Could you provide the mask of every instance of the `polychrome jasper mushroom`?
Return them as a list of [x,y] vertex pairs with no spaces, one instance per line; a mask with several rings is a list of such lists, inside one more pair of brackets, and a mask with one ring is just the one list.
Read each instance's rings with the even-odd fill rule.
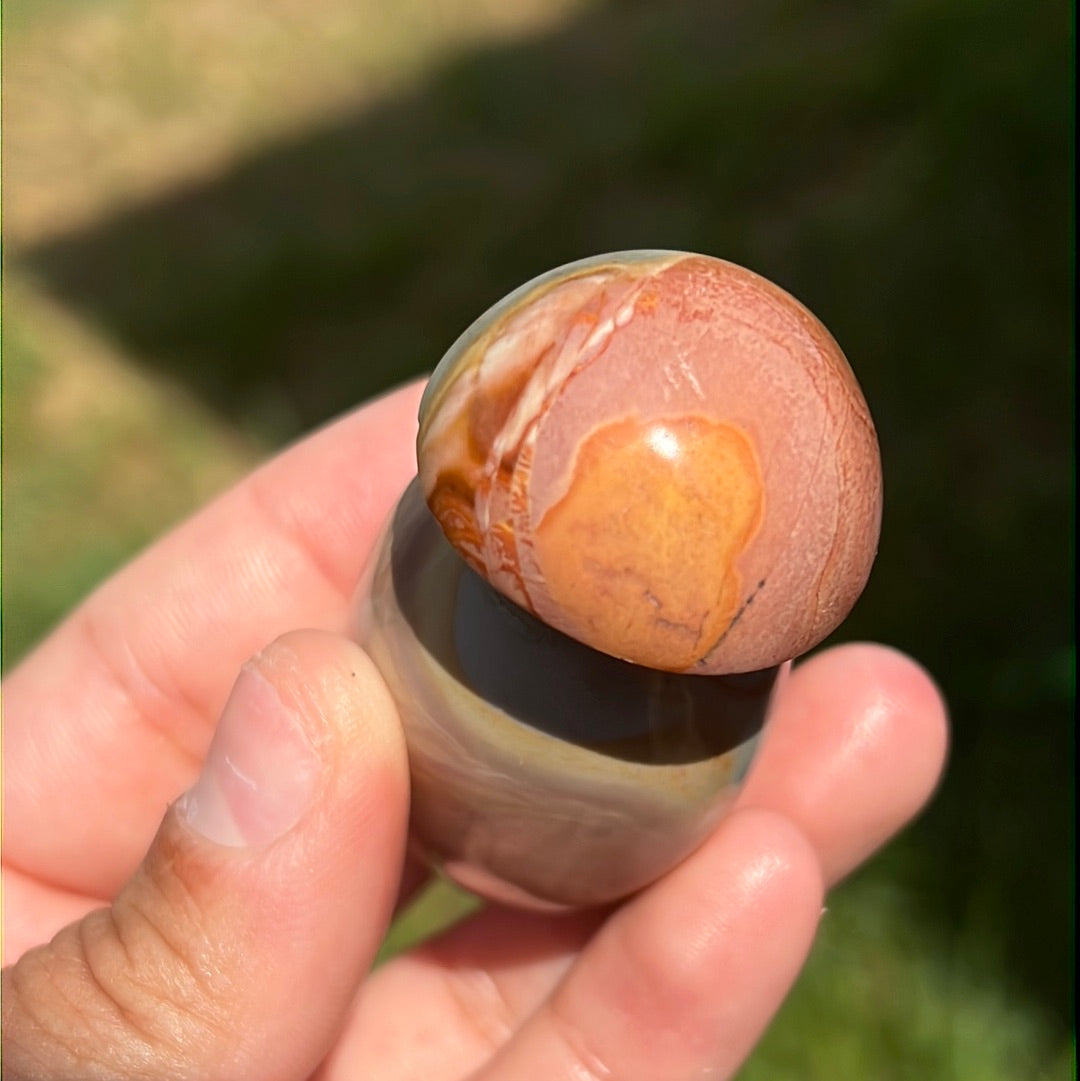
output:
[[781,289],[743,268],[710,257],[674,252],[625,252],[582,260],[539,277],[496,304],[456,341],[430,379],[420,410],[419,473],[395,511],[370,574],[359,631],[398,702],[408,741],[413,784],[412,832],[417,847],[463,884],[499,901],[546,906],[611,902],[648,884],[694,850],[728,806],[749,763],[781,665],[816,644],[842,621],[865,585],[876,549],[881,513],[880,465],[873,424],[858,385],[839,347],[812,314]]

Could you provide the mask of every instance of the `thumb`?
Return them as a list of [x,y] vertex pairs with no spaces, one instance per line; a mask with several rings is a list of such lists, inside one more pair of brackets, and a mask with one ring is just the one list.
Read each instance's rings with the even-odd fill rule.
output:
[[392,914],[403,858],[408,809],[407,767],[403,740],[389,694],[365,653],[344,638],[306,630],[282,637],[243,668],[228,701],[199,780],[169,811],[141,867],[110,907],[90,914],[3,972],[4,1074],[14,1078],[105,1078],[293,1079],[307,1077],[329,1050],[358,983],[371,963]]

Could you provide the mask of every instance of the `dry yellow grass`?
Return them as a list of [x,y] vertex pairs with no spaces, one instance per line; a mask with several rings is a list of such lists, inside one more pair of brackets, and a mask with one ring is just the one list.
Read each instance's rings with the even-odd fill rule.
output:
[[463,46],[537,31],[584,7],[583,0],[399,0],[393,4],[347,0],[252,0],[172,2],[165,0],[118,0],[75,7],[53,7],[9,32],[5,56],[5,214],[8,239],[24,243],[43,241],[180,184],[215,175],[240,158],[313,122],[399,89],[442,58]]

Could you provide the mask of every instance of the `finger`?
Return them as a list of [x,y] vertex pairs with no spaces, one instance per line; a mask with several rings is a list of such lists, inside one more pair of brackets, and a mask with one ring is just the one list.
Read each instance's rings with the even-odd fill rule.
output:
[[28,950],[46,941],[64,926],[77,920],[102,905],[104,900],[60,889],[37,881],[31,877],[5,866],[2,878],[4,917],[2,943],[2,960],[5,965],[15,962]]
[[[4,867],[2,879],[4,919],[0,958],[5,965],[14,963],[28,950],[47,941],[68,924],[76,921],[106,903],[108,899],[83,895],[42,883],[20,872]],[[394,910],[395,917],[411,901],[431,877],[430,868],[412,856],[406,856]]]
[[[798,666],[788,679],[777,702],[759,758],[739,802],[783,814],[813,843],[820,863],[833,881],[904,825],[928,797],[940,773],[945,745],[944,705],[928,676],[911,660],[885,647],[840,646]],[[377,972],[356,1010],[348,1041],[337,1052],[342,1077],[384,1050],[389,1077],[428,1077],[441,1064],[447,1076],[462,1076],[478,1066],[548,995],[596,927],[595,913],[554,919],[490,909],[408,956],[397,959]],[[422,1041],[416,1016],[408,1004],[425,1001]]]
[[615,914],[590,943],[562,983],[478,1076],[483,1079],[617,1078],[623,1081],[731,1076],[751,1050],[789,990],[808,953],[821,910],[823,893],[820,872],[812,847],[785,818],[752,809],[736,813],[725,820],[699,853],[646,893]]
[[407,820],[407,770],[403,741],[389,694],[363,652],[351,642],[321,632],[298,632],[281,639],[245,667],[230,696],[201,777],[168,813],[143,864],[110,908],[93,913],[3,972],[4,1067],[17,1077],[267,1079],[306,1077],[324,1056],[385,931],[398,886]]
[[262,644],[298,625],[343,629],[352,593],[391,505],[416,468],[413,447],[418,387],[413,385],[368,406],[300,444],[260,470],[180,528],[99,589],[5,681],[6,862],[63,889],[101,897],[112,897],[144,853],[164,809],[194,778],[237,667]]
[[349,1081],[358,1076],[377,1076],[384,1081],[465,1077],[504,1043],[572,965],[580,950],[608,914],[595,909],[549,916],[491,906],[440,936],[382,966],[368,980],[353,1009],[342,1036],[320,1074],[319,1081]]
[[940,778],[947,748],[946,710],[940,694],[927,673],[904,654],[877,644],[851,644],[824,651],[794,668],[774,704],[758,758],[737,801],[737,807],[757,806],[784,814],[812,841],[830,885],[854,868],[914,817],[931,795]]

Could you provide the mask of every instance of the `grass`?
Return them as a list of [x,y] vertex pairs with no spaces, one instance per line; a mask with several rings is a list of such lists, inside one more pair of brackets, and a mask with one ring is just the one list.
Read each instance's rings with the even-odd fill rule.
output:
[[249,468],[256,461],[260,448],[237,434],[175,384],[141,375],[105,340],[14,274],[6,280],[3,386],[4,416],[4,619],[3,652],[5,666],[20,655],[80,597],[129,556]]
[[[395,5],[238,0],[231,5],[85,0],[78,4],[5,5],[4,660],[9,664],[104,574],[283,440],[408,374],[426,369],[475,313],[534,272],[588,252],[634,246],[686,247],[726,255],[770,275],[809,303],[833,330],[856,366],[877,419],[886,467],[886,522],[875,576],[843,634],[883,638],[915,653],[941,680],[951,704],[955,737],[948,779],[932,809],[897,845],[834,895],[811,965],[745,1072],[745,1077],[1064,1079],[1072,1068],[1073,933],[1072,266],[1070,10],[1061,2],[903,0],[891,5],[767,3],[475,3],[421,0]],[[435,893],[396,930],[392,950],[460,911],[457,894]]]
[[822,933],[798,987],[743,1074],[744,1081],[780,1077],[825,1081],[841,1078],[873,1078],[879,1081],[900,1081],[914,1076],[938,1081],[1008,1081],[1070,1077],[1071,1045],[1057,1039],[1053,1022],[1035,1008],[1020,1009],[1000,979],[984,943],[970,943],[962,951],[913,914],[901,890],[879,876],[863,875],[840,891],[824,917]]

